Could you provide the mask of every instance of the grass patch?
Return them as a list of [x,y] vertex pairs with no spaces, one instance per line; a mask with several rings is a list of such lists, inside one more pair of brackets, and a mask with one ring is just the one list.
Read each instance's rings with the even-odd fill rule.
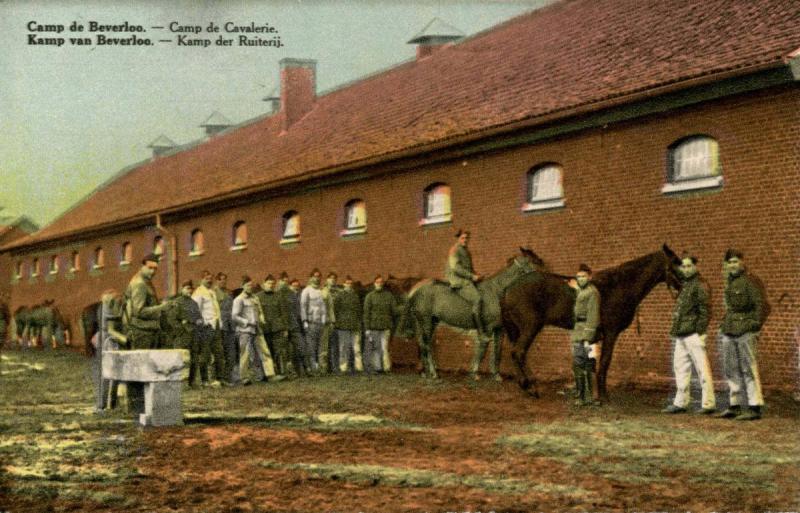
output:
[[349,482],[372,486],[380,485],[387,486],[423,488],[454,487],[463,486],[500,494],[521,494],[533,492],[577,498],[584,498],[593,494],[589,491],[565,485],[534,483],[523,480],[505,478],[488,475],[464,475],[426,470],[370,465],[351,465],[300,463],[289,464],[271,461],[263,461],[258,464],[269,469],[292,470],[305,472],[318,479]]
[[756,444],[744,434],[697,430],[654,425],[642,420],[625,420],[614,422],[591,422],[567,425],[563,424],[535,425],[527,427],[524,432],[498,438],[497,444],[531,454],[556,460],[582,472],[588,472],[612,480],[636,484],[663,482],[674,479],[673,472],[687,472],[689,481],[717,486],[730,486],[775,492],[774,471],[776,465],[794,463],[800,459],[800,451],[796,443],[774,444]]

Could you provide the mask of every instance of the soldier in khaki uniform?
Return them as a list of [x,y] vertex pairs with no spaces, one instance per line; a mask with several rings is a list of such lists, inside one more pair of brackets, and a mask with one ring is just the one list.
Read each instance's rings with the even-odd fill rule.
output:
[[576,275],[578,290],[573,313],[574,327],[570,333],[570,340],[572,344],[573,372],[575,377],[577,398],[574,404],[579,405],[598,404],[593,398],[593,386],[596,358],[595,354],[598,350],[597,337],[597,329],[599,322],[600,294],[591,281],[592,270],[585,264],[581,264]]
[[[728,384],[730,401],[728,408],[718,416],[725,418],[734,418],[738,420],[755,420],[761,418],[764,403],[756,357],[756,343],[763,319],[763,297],[760,289],[746,273],[743,254],[735,249],[728,249],[725,254],[727,277],[724,299],[726,311],[719,330],[724,373]],[[745,392],[748,410],[742,410]]]
[[468,246],[470,231],[460,230],[456,233],[457,243],[449,249],[447,268],[445,274],[451,288],[457,291],[460,296],[469,302],[472,308],[472,318],[478,332],[479,343],[485,343],[490,337],[483,324],[482,315],[482,298],[475,284],[482,278],[474,270]]
[[152,278],[158,269],[159,261],[158,256],[149,253],[142,261],[142,266],[139,271],[130,281],[125,293],[125,312],[127,320],[127,333],[130,349],[158,349],[158,342],[161,314],[170,307],[170,303],[160,304],[152,283]]
[[709,320],[708,294],[700,279],[696,266],[697,257],[683,254],[680,269],[684,280],[673,311],[673,322],[670,331],[670,336],[673,343],[673,366],[676,382],[676,394],[673,402],[661,412],[673,414],[686,412],[690,401],[690,389],[692,366],[696,370],[702,389],[701,407],[696,413],[711,414],[715,409],[715,399],[712,374],[706,350],[706,332]]

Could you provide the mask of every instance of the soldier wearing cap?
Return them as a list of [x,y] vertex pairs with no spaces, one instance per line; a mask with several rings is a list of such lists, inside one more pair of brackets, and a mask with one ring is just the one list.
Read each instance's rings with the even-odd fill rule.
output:
[[334,303],[335,323],[339,348],[338,353],[339,357],[338,362],[339,372],[344,373],[349,371],[352,375],[356,370],[363,370],[361,359],[360,341],[362,309],[361,300],[358,293],[353,288],[353,281],[351,277],[346,276],[342,290],[334,296]]
[[201,331],[203,324],[202,315],[199,306],[191,297],[194,288],[191,279],[182,283],[180,294],[176,302],[178,306],[174,315],[173,322],[176,326],[176,347],[189,350],[190,356],[189,385],[193,387],[197,385],[198,374],[202,382],[208,382],[208,368],[202,365],[201,345]]
[[[734,418],[738,420],[755,420],[761,418],[764,403],[756,357],[756,344],[763,320],[763,296],[760,288],[746,272],[743,253],[733,248],[726,250],[724,259],[727,276],[724,298],[726,311],[719,330],[724,373],[729,389],[729,407],[718,416],[725,418]],[[743,410],[745,397],[748,408]]]
[[289,311],[289,306],[284,297],[276,291],[275,286],[276,282],[274,276],[270,274],[266,277],[261,290],[257,295],[263,314],[263,324],[262,329],[267,343],[273,358],[277,373],[289,377],[296,377],[291,355],[288,349]]
[[490,337],[483,324],[482,313],[482,298],[476,286],[481,277],[474,271],[471,254],[468,248],[470,232],[465,230],[459,230],[456,234],[457,242],[449,250],[446,270],[445,274],[451,288],[458,292],[459,296],[468,301],[471,307],[473,321],[478,333],[479,340],[488,341]]
[[573,369],[576,386],[576,405],[598,404],[593,398],[593,387],[596,358],[596,353],[598,352],[597,329],[600,319],[599,315],[600,297],[598,290],[591,282],[592,274],[591,268],[585,264],[580,264],[576,277],[578,289],[573,312],[574,327],[570,333],[570,340],[572,345]]
[[341,290],[337,283],[338,276],[335,272],[331,271],[328,275],[324,286],[321,290],[323,298],[325,302],[326,314],[326,321],[321,335],[320,342],[319,364],[323,373],[328,372],[336,372],[338,369],[339,356],[337,336],[337,332],[335,324],[334,298]]
[[673,402],[661,412],[673,414],[686,412],[690,401],[690,389],[692,366],[696,370],[702,389],[701,407],[696,413],[711,414],[715,409],[715,398],[710,364],[706,351],[706,332],[709,320],[708,294],[702,283],[696,267],[697,258],[691,255],[684,254],[681,261],[682,285],[673,312],[673,322],[669,333],[673,344],[673,366],[676,382],[676,394]]

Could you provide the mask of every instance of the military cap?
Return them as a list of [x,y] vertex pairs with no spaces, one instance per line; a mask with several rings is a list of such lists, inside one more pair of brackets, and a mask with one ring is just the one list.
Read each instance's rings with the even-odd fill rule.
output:
[[592,274],[592,270],[591,269],[587,264],[583,263],[581,263],[578,268],[579,272],[585,272],[589,274]]
[[193,281],[191,280],[186,280],[181,283],[181,287],[185,287],[187,286],[193,288]]
[[733,258],[737,258],[741,260],[743,259],[743,253],[740,251],[733,248],[729,248],[725,253],[724,257],[724,261],[728,261]]
[[142,262],[143,266],[146,262],[152,262],[159,263],[160,261],[160,256],[153,253],[148,254],[143,257]]

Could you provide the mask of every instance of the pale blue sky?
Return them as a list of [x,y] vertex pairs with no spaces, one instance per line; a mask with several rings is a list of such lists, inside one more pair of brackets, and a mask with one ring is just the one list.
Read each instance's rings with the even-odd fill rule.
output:
[[[31,2],[0,0],[0,130],[0,205],[45,225],[119,170],[152,155],[147,145],[163,133],[180,145],[202,137],[200,125],[215,109],[235,123],[266,113],[268,106],[260,99],[277,89],[279,59],[286,57],[317,59],[318,93],[414,57],[415,47],[405,43],[435,16],[471,35],[548,2],[544,0],[492,1],[328,1],[82,2],[61,1]],[[28,46],[28,22],[43,24],[98,23],[107,24],[141,24],[149,31],[143,37],[176,39],[174,34],[149,29],[175,21],[187,25],[232,22],[239,24],[268,23],[278,29],[284,48],[248,47],[189,48],[157,43],[155,47],[49,46]],[[47,37],[71,37],[71,33],[38,35]],[[129,37],[129,33],[106,33],[110,37]],[[85,34],[95,40],[97,34]]]

